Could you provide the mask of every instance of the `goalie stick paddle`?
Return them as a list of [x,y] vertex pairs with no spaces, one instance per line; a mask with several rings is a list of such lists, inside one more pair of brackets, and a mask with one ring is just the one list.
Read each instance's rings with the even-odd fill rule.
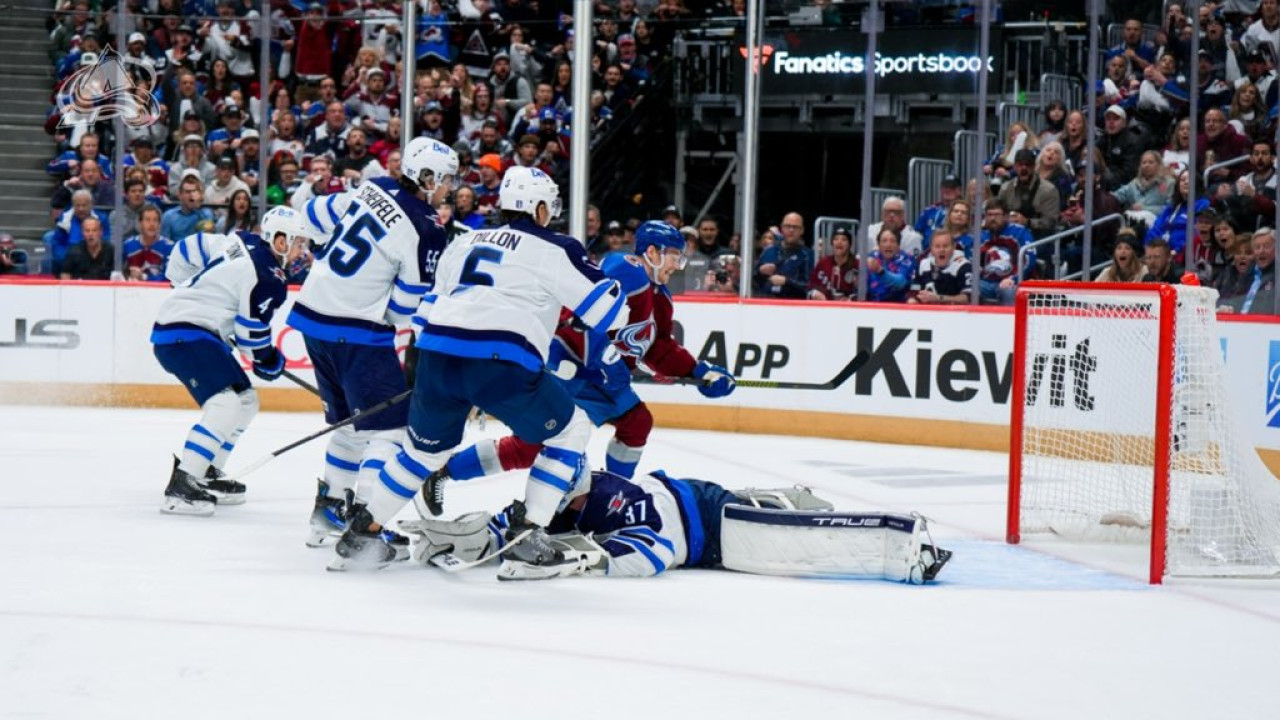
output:
[[531,533],[533,529],[527,529],[518,534],[500,548],[492,550],[473,561],[464,561],[451,553],[441,553],[433,556],[428,560],[434,566],[450,573],[454,573],[482,565],[500,554],[505,550],[522,541]]
[[309,442],[353,423],[362,418],[382,411],[410,397],[413,391],[407,390],[387,400],[370,407],[362,411],[358,410],[346,419],[331,425],[280,448],[239,470],[234,476],[225,479],[234,480],[245,476],[265,465],[276,457]]
[[[774,389],[823,390],[836,389],[854,375],[870,359],[870,354],[864,350],[858,352],[846,366],[832,379],[823,383],[812,383],[785,381],[736,379],[737,387]],[[701,385],[702,381],[689,377],[672,377],[660,375],[649,376],[643,375],[633,375],[633,382],[656,384]]]

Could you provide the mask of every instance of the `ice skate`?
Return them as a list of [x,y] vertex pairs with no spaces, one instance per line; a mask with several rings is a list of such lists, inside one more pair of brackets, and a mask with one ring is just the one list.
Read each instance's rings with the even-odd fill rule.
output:
[[[356,504],[351,507],[347,528],[335,546],[336,556],[326,568],[331,571],[360,570],[380,569],[398,560],[406,559],[409,555],[408,541],[403,537],[386,530],[372,531],[367,529],[373,522],[373,518],[364,505]],[[400,549],[397,539],[403,540],[403,550]]]
[[554,545],[544,529],[526,520],[524,503],[517,501],[512,504],[508,512],[508,517],[510,524],[505,533],[505,539],[508,544],[503,550],[504,558],[515,562],[533,566],[553,567],[571,562],[565,558],[564,553]]
[[195,477],[179,469],[179,460],[175,457],[171,477],[164,493],[164,498],[161,508],[161,513],[200,516],[213,516],[218,501],[215,496],[204,491]]
[[432,473],[427,477],[420,491],[414,495],[414,505],[421,517],[427,519],[439,517],[443,513],[444,487],[445,483],[450,477],[446,465]]
[[953,552],[928,544],[922,544],[921,549],[921,565],[923,569],[923,581],[928,582],[934,580],[942,568],[952,557]]
[[218,504],[223,506],[244,504],[245,500],[246,486],[236,481],[226,479],[225,473],[211,465],[206,472],[204,480],[199,482],[200,488],[217,498]]
[[310,518],[310,534],[305,544],[309,547],[317,548],[332,545],[339,539],[346,528],[345,512],[347,503],[342,499],[328,497],[328,485],[323,480],[319,480],[313,511]]

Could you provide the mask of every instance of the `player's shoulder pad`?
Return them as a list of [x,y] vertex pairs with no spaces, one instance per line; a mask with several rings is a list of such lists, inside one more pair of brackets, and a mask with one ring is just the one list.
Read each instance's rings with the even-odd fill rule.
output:
[[618,281],[624,294],[629,295],[637,291],[647,288],[650,284],[649,276],[644,267],[642,259],[634,255],[618,253],[613,253],[605,257],[602,262],[601,269],[607,277]]

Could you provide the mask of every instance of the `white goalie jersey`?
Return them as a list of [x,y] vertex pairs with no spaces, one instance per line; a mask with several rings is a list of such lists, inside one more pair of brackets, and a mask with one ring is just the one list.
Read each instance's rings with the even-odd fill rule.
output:
[[326,341],[389,346],[394,343],[395,325],[406,325],[433,281],[437,262],[448,240],[433,208],[390,178],[378,178],[362,184],[358,190],[311,199],[301,210],[311,224],[331,237],[316,250],[313,266],[287,322],[309,337]]

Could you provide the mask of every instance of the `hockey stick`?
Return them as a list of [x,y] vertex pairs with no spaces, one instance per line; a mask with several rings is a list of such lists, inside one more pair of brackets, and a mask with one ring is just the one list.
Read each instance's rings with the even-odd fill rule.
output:
[[525,539],[534,530],[530,528],[518,534],[499,548],[491,551],[472,561],[464,561],[451,553],[440,553],[431,557],[428,561],[436,567],[450,573],[454,573],[482,565],[500,554],[504,551]]
[[[773,389],[824,390],[836,389],[856,373],[870,359],[870,354],[863,350],[858,352],[848,364],[832,379],[823,383],[812,383],[785,381],[737,379],[735,384],[739,387]],[[649,376],[638,374],[632,377],[633,382],[674,385],[701,385],[703,381],[689,377],[673,377],[658,375]]]
[[265,465],[273,459],[293,449],[341,428],[352,424],[366,416],[378,413],[410,397],[413,391],[407,390],[387,400],[370,407],[362,411],[358,410],[346,419],[328,426],[318,431],[280,448],[241,469],[233,476],[225,479],[232,480],[237,480]]
[[307,382],[302,378],[287,370],[283,370],[282,375],[303,389],[318,397],[320,396],[320,392],[317,387]]

